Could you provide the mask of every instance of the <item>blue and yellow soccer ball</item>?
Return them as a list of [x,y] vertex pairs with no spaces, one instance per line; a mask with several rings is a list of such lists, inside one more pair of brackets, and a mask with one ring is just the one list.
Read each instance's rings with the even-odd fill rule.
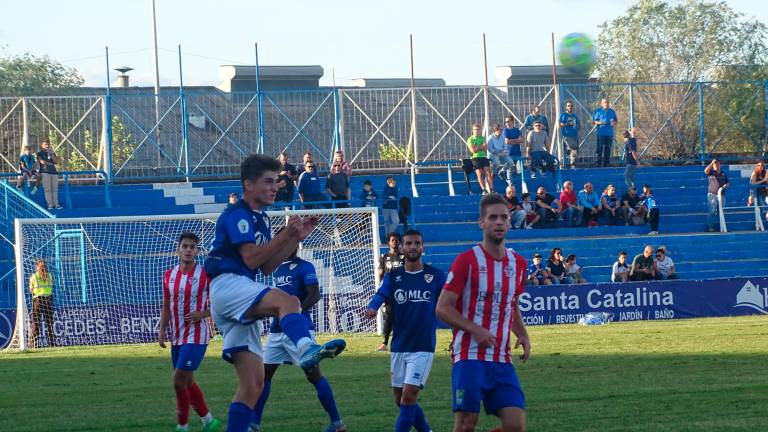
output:
[[580,33],[570,33],[563,38],[559,45],[559,59],[561,64],[567,69],[572,72],[580,74],[585,74],[590,72],[594,66],[596,55],[594,45],[592,41],[587,35]]

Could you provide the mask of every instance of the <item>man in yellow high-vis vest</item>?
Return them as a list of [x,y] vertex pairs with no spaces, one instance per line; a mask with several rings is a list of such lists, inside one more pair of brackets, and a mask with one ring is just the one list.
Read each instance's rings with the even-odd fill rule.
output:
[[41,316],[44,315],[47,330],[49,347],[55,346],[54,318],[53,297],[54,279],[52,274],[48,271],[46,262],[41,258],[36,261],[36,272],[30,276],[29,284],[29,288],[33,298],[32,302],[31,345],[34,349],[38,347],[39,333],[41,328],[40,323]]

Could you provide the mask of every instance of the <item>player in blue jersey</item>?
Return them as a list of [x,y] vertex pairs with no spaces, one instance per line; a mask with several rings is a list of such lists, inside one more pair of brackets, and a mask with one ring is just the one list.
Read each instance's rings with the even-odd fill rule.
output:
[[313,368],[320,360],[338,355],[345,347],[345,341],[338,339],[319,345],[314,342],[301,312],[301,306],[297,297],[254,281],[256,273],[270,274],[285,260],[312,231],[319,221],[316,217],[301,218],[295,215],[289,218],[283,231],[272,238],[270,222],[263,208],[274,203],[277,187],[277,173],[281,167],[277,160],[263,155],[250,155],[241,164],[242,199],[224,210],[217,220],[213,245],[205,264],[206,272],[212,280],[210,290],[211,312],[217,326],[223,335],[223,358],[234,365],[239,385],[229,409],[227,432],[246,432],[264,384],[264,370],[262,358],[259,317],[269,316],[278,317],[282,330],[295,345],[300,354],[300,366],[305,369]]
[[[314,329],[310,311],[320,299],[320,290],[315,268],[311,263],[296,256],[295,250],[290,258],[279,266],[272,276],[276,287],[293,296],[297,297],[301,303],[302,314],[306,319],[312,334]],[[283,332],[277,319],[273,318],[264,349],[265,377],[264,388],[257,404],[251,424],[251,431],[256,432],[262,431],[260,425],[265,405],[269,396],[272,378],[280,364],[299,364],[299,353],[295,346]],[[346,427],[341,419],[336,405],[331,386],[321,372],[319,366],[304,371],[307,378],[314,386],[317,392],[317,396],[330,418],[330,423],[325,432],[346,432]]]
[[446,278],[442,271],[431,266],[424,264],[421,258],[424,249],[421,232],[410,230],[404,234],[401,249],[405,259],[405,265],[387,273],[379,288],[364,313],[366,317],[373,318],[384,302],[389,302],[393,313],[393,338],[391,348],[391,377],[395,403],[401,408],[395,426],[395,432],[409,432],[413,426],[420,432],[427,432],[431,430],[421,409],[417,402],[419,391],[426,383],[434,357],[437,321],[435,313],[436,303]]

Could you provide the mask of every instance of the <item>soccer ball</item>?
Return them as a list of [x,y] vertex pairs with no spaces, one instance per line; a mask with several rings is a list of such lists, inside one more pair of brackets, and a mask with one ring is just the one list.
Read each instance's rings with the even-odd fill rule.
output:
[[561,64],[567,69],[572,72],[580,74],[585,74],[590,72],[594,65],[596,56],[593,42],[589,37],[581,33],[570,33],[563,38],[559,45],[559,59]]

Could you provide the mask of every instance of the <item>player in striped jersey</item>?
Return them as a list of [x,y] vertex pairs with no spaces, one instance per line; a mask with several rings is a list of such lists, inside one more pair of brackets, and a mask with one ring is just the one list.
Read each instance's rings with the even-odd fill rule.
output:
[[203,393],[194,380],[194,372],[199,366],[203,358],[210,339],[210,329],[205,318],[210,316],[208,295],[210,281],[202,265],[195,263],[198,252],[199,236],[190,232],[184,232],[179,237],[176,251],[179,258],[179,264],[165,271],[163,278],[163,302],[159,325],[158,342],[161,347],[166,348],[167,333],[170,328],[171,356],[174,369],[173,384],[176,396],[178,425],[176,431],[187,431],[190,403],[201,418],[204,432],[220,430],[221,422],[213,417],[207,407]]
[[482,401],[487,413],[499,416],[502,432],[525,431],[525,398],[514,368],[510,348],[510,330],[517,338],[514,347],[522,346],[524,352],[520,357],[525,362],[530,356],[531,344],[518,307],[518,298],[525,286],[527,264],[524,258],[504,246],[504,239],[510,228],[510,216],[502,197],[495,194],[484,196],[480,203],[480,226],[484,232],[482,243],[459,255],[452,265],[436,309],[439,318],[454,328],[452,348],[452,379],[454,422],[454,431],[475,431]]

